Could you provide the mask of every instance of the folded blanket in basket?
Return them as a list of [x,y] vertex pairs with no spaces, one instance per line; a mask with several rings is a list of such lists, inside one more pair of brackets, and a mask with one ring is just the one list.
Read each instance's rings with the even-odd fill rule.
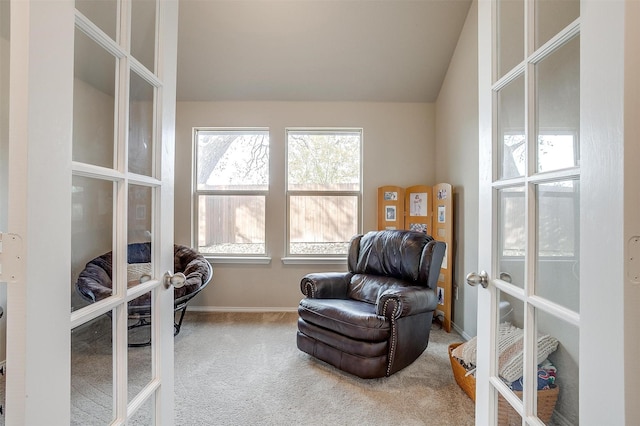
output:
[[[523,373],[523,330],[507,322],[499,324],[498,335],[499,374],[507,383],[511,383],[522,377]],[[463,364],[472,369],[476,363],[477,337],[474,337],[467,342],[457,347],[452,351],[452,355],[461,360]],[[546,359],[548,355],[556,350],[558,345],[557,339],[548,335],[539,335],[537,342],[537,362],[540,363]]]

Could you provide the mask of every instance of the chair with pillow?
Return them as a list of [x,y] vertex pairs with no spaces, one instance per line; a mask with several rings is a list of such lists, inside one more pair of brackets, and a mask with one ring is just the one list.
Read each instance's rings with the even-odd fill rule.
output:
[[[174,245],[174,272],[184,273],[186,280],[182,287],[174,287],[174,336],[179,333],[189,302],[207,286],[213,277],[213,269],[210,263],[193,248],[181,245]],[[108,252],[89,261],[80,273],[76,284],[76,288],[81,297],[89,303],[94,303],[109,297],[113,294],[112,285],[112,253]],[[139,283],[142,278],[151,274],[151,246],[149,242],[129,244],[127,248],[127,281],[132,285]],[[130,331],[151,324],[151,293],[146,293],[128,302],[129,319],[133,322],[129,326]],[[129,342],[129,346],[134,347],[151,345],[151,340],[146,340],[141,342]]]
[[377,378],[391,375],[414,362],[427,347],[434,312],[437,306],[437,282],[445,250],[445,243],[434,240],[431,236],[418,232],[397,230],[371,231],[370,233],[353,237],[350,242],[347,261],[348,272],[316,273],[306,275],[301,282],[301,290],[306,297],[299,304],[297,343],[299,349],[344,371],[363,378]]

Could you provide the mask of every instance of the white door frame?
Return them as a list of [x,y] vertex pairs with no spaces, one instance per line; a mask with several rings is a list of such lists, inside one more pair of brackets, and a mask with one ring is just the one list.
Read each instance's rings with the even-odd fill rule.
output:
[[[164,84],[158,94],[161,100],[158,114],[161,121],[160,136],[162,150],[161,164],[163,188],[158,211],[159,226],[163,230],[160,236],[159,246],[162,247],[160,265],[169,265],[172,272],[174,263],[174,214],[175,136],[178,26],[178,0],[160,0],[159,21],[164,28],[159,37],[158,75]],[[174,318],[173,311],[174,291],[172,287],[166,291],[156,292],[165,313],[170,309],[173,314],[160,316],[156,310],[153,320],[161,324],[152,339],[160,343],[155,350],[158,365],[154,366],[161,384],[155,404],[157,420],[158,424],[171,426],[175,423],[174,408]]]
[[[11,0],[10,66],[8,232],[16,236],[16,250],[5,252],[10,245],[4,242],[2,255],[3,279],[7,281],[7,343],[6,424],[70,424],[70,418],[71,236],[71,204],[73,97],[75,8],[73,0]],[[163,84],[158,93],[160,101],[156,111],[161,122],[157,146],[162,153],[162,187],[156,198],[157,220],[155,243],[160,249],[154,260],[157,270],[173,270],[173,213],[177,35],[177,0],[162,0],[159,15],[161,34],[159,41],[157,73]],[[155,408],[155,417],[158,424],[170,425],[174,424],[173,378],[173,289],[160,286],[154,293],[157,308],[153,314],[153,350],[155,354],[151,387],[156,390],[151,397]],[[126,404],[127,398],[119,386],[115,397]],[[126,350],[126,339],[117,336],[119,351]],[[115,373],[121,378],[126,370],[126,360]],[[129,410],[142,400],[129,403]]]
[[[479,171],[478,248],[478,267],[486,271],[489,277],[494,277],[492,257],[494,240],[493,235],[496,225],[493,220],[493,211],[496,207],[494,201],[492,184],[494,172],[494,167],[482,167],[483,164],[492,164],[493,146],[492,135],[493,115],[492,70],[493,64],[491,55],[486,56],[482,52],[491,52],[493,48],[493,9],[492,0],[478,0],[478,56],[479,148],[478,153]],[[497,309],[495,287],[491,285],[485,289],[479,289],[477,295],[477,336],[476,403],[476,424],[489,424],[497,415],[495,409],[497,402],[489,382],[489,377],[495,375],[495,360],[490,355],[490,348],[495,347],[496,335],[490,324],[496,322]],[[487,339],[479,336],[487,336]]]
[[[640,9],[638,0],[603,1],[599,0],[581,0],[582,46],[581,51],[581,116],[582,150],[581,201],[581,275],[580,384],[580,417],[590,424],[640,424],[640,410],[636,397],[640,392],[640,375],[637,362],[637,353],[640,346],[640,285],[629,276],[631,265],[629,258],[631,237],[640,235],[640,176],[637,164],[640,154],[640,130],[639,46],[640,34],[636,25],[640,20]],[[606,391],[594,391],[603,384],[591,372],[601,369],[604,362],[613,368],[608,372]]]
[[[62,46],[73,46],[73,1],[11,1],[9,156],[9,194],[8,231],[20,235],[22,248],[14,279],[7,279],[7,341],[6,424],[48,424],[53,419],[65,424],[69,423],[69,360],[70,242],[71,228],[70,217],[71,191],[53,193],[51,188],[71,187],[71,163],[73,50]],[[43,141],[49,141],[49,149],[43,149]]]

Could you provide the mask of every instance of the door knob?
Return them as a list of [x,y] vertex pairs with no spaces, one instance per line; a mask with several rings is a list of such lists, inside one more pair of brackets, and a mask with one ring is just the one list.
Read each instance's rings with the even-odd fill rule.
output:
[[479,284],[481,284],[483,288],[487,288],[488,284],[488,275],[486,271],[481,271],[479,274],[475,272],[472,272],[467,275],[466,278],[467,283],[472,286],[476,286]]
[[175,288],[180,288],[184,286],[186,282],[186,276],[180,272],[173,274],[168,270],[164,275],[164,284],[166,289],[172,286]]

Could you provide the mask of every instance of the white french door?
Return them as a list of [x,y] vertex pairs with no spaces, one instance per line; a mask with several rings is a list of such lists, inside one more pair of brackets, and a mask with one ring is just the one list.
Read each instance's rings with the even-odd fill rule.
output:
[[[478,354],[476,424],[579,424],[579,409],[580,261],[580,1],[495,0],[479,2],[479,26],[480,196],[479,265],[487,273],[474,276],[476,283],[482,282],[487,288],[478,292]],[[521,357],[499,356],[498,345],[522,332]],[[539,389],[538,371],[552,371],[557,370],[555,382],[547,380],[552,389]],[[556,341],[557,350],[548,353]],[[512,328],[503,325],[508,321]]]
[[[6,424],[173,424],[173,288],[165,285],[165,271],[173,271],[173,197],[175,98],[177,47],[177,0],[75,0],[10,1],[10,57],[8,230],[18,243],[3,246],[3,278],[8,281],[7,377]],[[131,302],[145,298],[144,313],[150,325],[131,332]],[[145,333],[151,345],[140,347],[129,346],[136,333]],[[81,276],[91,285],[83,287]]]

